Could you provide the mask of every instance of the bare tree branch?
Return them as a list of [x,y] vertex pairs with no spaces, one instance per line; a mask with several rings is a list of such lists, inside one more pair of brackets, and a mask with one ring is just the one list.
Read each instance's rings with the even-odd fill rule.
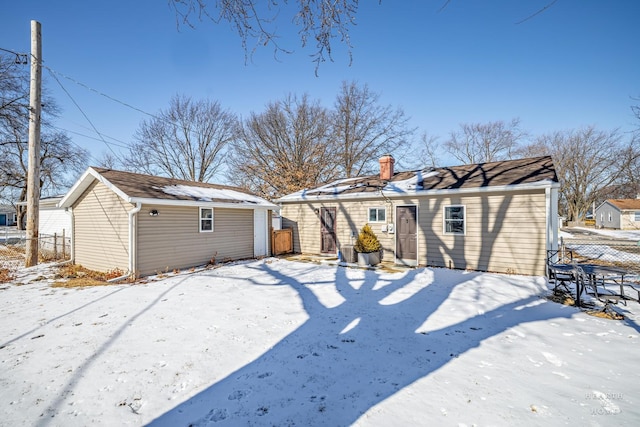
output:
[[517,25],[521,24],[531,19],[547,10],[557,2],[557,0],[553,0],[552,2],[546,5],[545,6],[534,13],[523,19],[515,23]]
[[416,130],[408,127],[409,119],[400,108],[394,109],[390,106],[384,106],[379,104],[380,95],[369,90],[367,85],[359,85],[355,82],[343,82],[339,93],[336,98],[332,119],[332,138],[337,142],[337,165],[346,177],[356,176],[373,171],[379,157],[386,153],[393,153],[401,159],[403,148],[409,144],[408,140]]
[[[329,1],[307,0],[295,0],[293,10],[286,1],[270,0],[259,2],[252,0],[217,0],[213,6],[207,0],[167,0],[175,12],[178,26],[183,25],[194,26],[194,19],[201,21],[206,19],[218,24],[224,21],[230,24],[240,38],[245,54],[245,60],[249,59],[258,46],[272,46],[276,57],[279,52],[291,54],[292,50],[283,46],[278,42],[279,34],[277,23],[289,18],[292,25],[297,28],[302,48],[306,47],[311,41],[315,41],[315,52],[311,55],[312,61],[316,63],[316,75],[320,64],[328,59],[332,61],[332,45],[336,39],[347,46],[350,62],[352,47],[348,33],[354,24],[359,0],[333,0]],[[249,47],[251,40],[254,44]]]
[[239,128],[239,137],[230,160],[230,180],[267,198],[273,198],[305,188],[309,188],[336,177],[336,172],[333,160],[335,149],[329,137],[329,112],[320,105],[318,101],[312,101],[305,93],[300,99],[290,94],[284,99],[268,105],[265,112],[260,114],[253,113]]
[[471,164],[511,159],[519,143],[527,134],[520,127],[520,120],[516,118],[507,123],[500,121],[483,123],[460,124],[460,131],[451,132],[449,139],[443,143],[443,147],[447,152],[461,162]]
[[222,109],[219,103],[203,100],[194,102],[190,97],[176,95],[171,99],[169,108],[150,119],[143,121],[135,135],[136,141],[129,151],[124,163],[127,167],[150,174],[167,176],[192,181],[207,182],[215,176],[224,162],[228,144],[233,141],[236,118],[234,114]]

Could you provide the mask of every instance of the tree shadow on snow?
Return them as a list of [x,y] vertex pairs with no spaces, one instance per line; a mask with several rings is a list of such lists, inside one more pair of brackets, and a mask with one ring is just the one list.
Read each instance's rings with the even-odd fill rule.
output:
[[[544,310],[538,304],[540,297],[530,296],[458,322],[426,333],[416,332],[450,295],[456,287],[477,277],[477,273],[464,274],[441,269],[414,269],[396,280],[393,275],[381,276],[378,272],[366,271],[363,278],[348,278],[346,268],[325,269],[328,275],[335,271],[335,277],[321,284],[305,281],[303,276],[287,276],[268,264],[260,263],[255,266],[283,286],[289,286],[296,290],[309,317],[303,324],[255,360],[154,420],[150,425],[299,425],[350,425],[371,408],[416,381],[429,375],[460,355],[478,346],[485,340],[519,324],[560,317],[570,317],[575,311]],[[334,286],[345,301],[333,308],[322,304],[309,285]],[[415,288],[416,279],[427,280],[422,275],[434,275],[431,283],[421,288]],[[459,283],[451,283],[451,276],[460,278]],[[255,284],[264,286],[264,279]]]

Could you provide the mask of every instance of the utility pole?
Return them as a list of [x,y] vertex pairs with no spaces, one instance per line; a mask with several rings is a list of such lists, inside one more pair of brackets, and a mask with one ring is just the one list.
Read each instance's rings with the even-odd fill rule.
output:
[[39,212],[40,180],[40,147],[41,125],[41,86],[42,72],[41,63],[42,59],[41,32],[41,24],[37,21],[31,20],[31,65],[30,88],[29,127],[29,133],[27,191],[26,251],[25,267],[36,266],[38,262]]

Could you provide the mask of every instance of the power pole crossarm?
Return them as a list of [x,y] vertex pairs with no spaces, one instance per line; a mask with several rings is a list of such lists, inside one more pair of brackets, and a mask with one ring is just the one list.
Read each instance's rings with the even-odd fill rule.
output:
[[24,264],[27,268],[38,264],[39,212],[40,184],[40,150],[41,116],[42,47],[41,42],[41,24],[37,21],[31,20],[31,68],[30,91],[29,126],[29,149],[27,187],[26,259]]

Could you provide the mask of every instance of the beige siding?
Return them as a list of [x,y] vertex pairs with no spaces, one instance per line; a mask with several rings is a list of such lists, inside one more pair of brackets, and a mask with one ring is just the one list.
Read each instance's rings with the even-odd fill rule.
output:
[[134,206],[122,200],[102,183],[96,182],[81,196],[73,207],[74,222],[73,229],[75,263],[90,269],[100,271],[107,271],[117,269],[127,271],[129,246],[128,241],[128,213]]
[[[544,190],[539,192],[487,194],[481,196],[437,197],[423,200],[419,207],[419,251],[420,264],[486,271],[508,272],[524,274],[544,274],[544,266],[546,250],[546,202]],[[444,233],[443,217],[444,207],[450,205],[465,205],[466,235],[448,235]]]
[[640,229],[640,222],[635,221],[635,211],[622,211],[621,216],[621,229],[626,230],[636,230]]
[[[368,221],[368,207],[385,207],[385,203],[375,200],[362,200],[360,201],[338,203],[334,202],[316,203],[284,204],[281,214],[283,218],[283,228],[294,228],[294,251],[301,253],[320,253],[321,237],[319,214],[315,213],[314,209],[336,207],[336,236],[338,247],[345,245],[353,245],[356,237],[363,225]],[[383,247],[385,258],[392,261],[394,257],[394,250],[395,240],[393,234],[383,233],[381,229],[382,224],[371,223],[372,228],[378,237]],[[386,211],[389,216],[389,204]]]
[[[546,201],[544,188],[543,190],[514,193],[485,193],[481,195],[435,196],[417,198],[395,199],[391,202],[378,199],[324,203],[285,203],[282,210],[283,227],[294,227],[294,251],[305,253],[320,253],[320,221],[314,209],[324,207],[336,207],[337,240],[339,245],[352,244],[351,233],[356,233],[368,221],[368,207],[386,207],[387,223],[395,223],[395,207],[403,205],[416,205],[418,212],[418,263],[423,265],[526,274],[544,274],[544,265],[546,246]],[[466,235],[444,235],[443,208],[449,205],[464,205],[466,210]],[[382,232],[382,224],[372,223],[372,228],[383,245],[386,260],[395,260],[395,234]]]
[[[253,209],[214,209],[214,231],[201,233],[199,229],[199,207],[153,206],[144,205],[138,216],[137,222],[138,236],[138,255],[137,274],[142,275],[153,274],[167,270],[180,269],[206,264],[213,259],[220,261],[253,257]],[[157,209],[160,215],[153,217],[149,215],[150,209]]]

